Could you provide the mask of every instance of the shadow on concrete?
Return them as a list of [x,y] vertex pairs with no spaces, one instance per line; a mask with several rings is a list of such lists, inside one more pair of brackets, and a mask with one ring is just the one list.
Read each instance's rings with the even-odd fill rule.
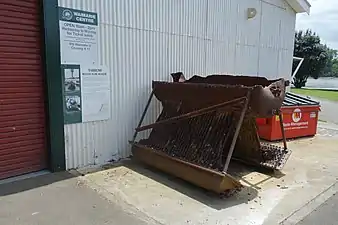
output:
[[[251,201],[255,201],[256,198],[259,198],[258,193],[257,183],[253,184],[247,181],[247,185],[238,193],[230,197],[226,198],[222,198],[218,195],[198,187],[183,180],[179,178],[169,175],[151,167],[139,163],[132,160],[130,161],[123,162],[123,166],[124,166],[133,171],[147,177],[151,179],[183,194],[195,200],[216,210],[220,210],[241,204],[246,204]],[[243,176],[245,170],[243,165],[240,165],[241,173],[236,173],[236,176]],[[114,164],[106,167],[107,169],[110,168],[115,167]],[[282,174],[277,174],[271,173],[275,176],[282,176]],[[253,170],[247,170],[246,174],[250,173]],[[235,164],[231,165],[233,169]],[[116,165],[116,167],[121,166],[122,165]],[[140,194],[142,191],[140,189]]]
[[68,179],[73,178],[77,176],[76,174],[72,174],[68,172],[60,172],[56,173],[51,173],[24,179],[11,182],[2,184],[0,184],[0,197],[14,194],[26,191],[44,186],[49,185],[53,183]]

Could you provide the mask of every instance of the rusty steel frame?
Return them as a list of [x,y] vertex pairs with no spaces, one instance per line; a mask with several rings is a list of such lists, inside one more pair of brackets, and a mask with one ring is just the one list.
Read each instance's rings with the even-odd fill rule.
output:
[[230,164],[231,158],[233,154],[235,147],[239,134],[240,130],[242,126],[245,115],[246,111],[247,112],[250,99],[251,91],[252,90],[249,90],[245,98],[246,98],[243,109],[242,109],[239,120],[236,126],[236,128],[232,142],[228,153],[224,167],[223,172],[226,173]]
[[[153,89],[149,97],[144,110],[141,117],[139,122],[137,128],[141,127],[143,121],[150,105],[152,99],[154,95],[154,91]],[[135,143],[135,142],[138,132],[135,130],[132,140],[128,142],[131,144]]]
[[243,186],[241,183],[232,176],[228,174],[219,172],[176,158],[142,145],[135,143],[132,147],[132,152],[135,159],[160,170],[167,173],[180,178],[191,183],[203,188],[214,192],[220,194],[225,194],[229,193],[231,196],[231,193],[239,191]]
[[[153,89],[131,141],[133,157],[137,160],[208,190],[218,193],[223,193],[232,190],[239,190],[242,186],[236,178],[228,174],[231,161],[236,159],[244,163],[254,166],[272,169],[281,169],[292,152],[287,149],[282,116],[280,110],[285,91],[283,79],[274,81],[244,77],[235,77],[229,76],[225,77],[212,75],[205,78],[196,76],[186,81],[187,85],[153,81]],[[262,143],[257,133],[257,128],[254,120],[255,116],[267,116],[275,115],[279,117],[285,147],[269,146]],[[163,109],[156,121],[147,125],[142,124],[154,95],[162,103]],[[153,128],[148,138],[136,142],[137,133]],[[280,90],[277,94],[275,89]]]
[[283,140],[284,150],[287,150],[287,145],[285,133],[283,121],[281,109],[280,111],[279,109],[278,113],[280,124],[282,136]]
[[225,102],[215,105],[197,110],[174,117],[164,120],[159,121],[151,124],[136,128],[136,132],[140,132],[149,129],[156,127],[154,126],[163,125],[168,123],[172,123],[187,119],[192,118],[199,116],[215,111],[220,108],[225,107],[232,105],[237,104],[241,102],[245,101],[246,97],[242,97],[229,101]]

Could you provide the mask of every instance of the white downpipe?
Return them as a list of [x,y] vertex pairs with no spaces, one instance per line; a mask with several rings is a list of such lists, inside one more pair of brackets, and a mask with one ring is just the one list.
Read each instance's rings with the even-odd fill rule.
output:
[[294,55],[293,60],[295,60],[299,61],[299,62],[295,70],[292,74],[291,76],[290,87],[289,85],[286,89],[287,92],[290,92],[291,88],[291,84],[293,80],[293,79],[297,73],[301,66],[304,60],[304,58],[296,57]]
[[291,79],[292,77],[292,81],[293,79],[297,73],[304,60],[304,58],[297,57],[293,57],[294,60],[299,60],[299,63],[296,68],[292,75]]

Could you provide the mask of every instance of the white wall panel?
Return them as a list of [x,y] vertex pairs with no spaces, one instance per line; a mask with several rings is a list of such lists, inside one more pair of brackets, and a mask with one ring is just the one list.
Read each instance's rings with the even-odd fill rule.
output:
[[[264,77],[268,77],[271,79],[277,79],[279,76],[278,66],[279,62],[279,50],[275,48],[262,48],[260,49],[259,66],[259,70],[258,75]],[[269,65],[273,65],[274,66],[269,66]]]
[[205,45],[207,46],[206,55],[206,66],[207,74],[235,74],[235,62],[236,58],[234,57],[236,49],[235,44],[234,42],[214,41],[210,41]]
[[206,25],[207,17],[207,9],[208,5],[207,4],[208,0],[183,0],[185,1],[181,1],[181,27],[180,34],[182,35],[186,35],[194,37],[205,38],[207,23]]
[[253,76],[257,76],[258,74],[258,65],[259,61],[258,58],[259,54],[258,47],[254,46],[244,45],[236,45],[235,56],[235,70],[236,74],[241,75]]
[[[259,47],[260,39],[260,28],[262,8],[262,2],[259,0],[249,0],[251,1],[245,0],[247,1],[237,1],[238,3],[238,15],[232,20],[236,21],[237,25],[237,32],[236,34],[237,44],[244,45]],[[254,8],[258,11],[255,17],[251,19],[247,19],[247,12],[248,8]]]
[[282,78],[290,79],[290,74],[292,70],[292,64],[293,60],[291,56],[293,55],[293,50],[281,50],[280,52],[279,50],[278,65],[278,71],[279,77],[284,77]]
[[171,35],[169,37],[168,50],[167,48],[168,57],[168,61],[169,69],[167,73],[168,75],[172,72],[176,72],[181,71],[185,73],[188,78],[195,74],[201,74],[201,75],[205,74],[205,43],[207,41],[196,38],[188,36],[183,36]]
[[238,2],[231,0],[209,0],[207,10],[207,29],[206,38],[215,41],[223,41],[234,42],[236,38],[236,34],[237,24],[234,20],[238,15]]
[[[59,0],[60,6],[97,12],[99,20],[99,62],[108,66],[111,73],[111,99],[112,113],[111,120],[79,124],[66,125],[65,129],[67,169],[97,164],[103,164],[110,160],[128,157],[130,153],[130,147],[127,141],[132,138],[133,132],[140,118],[150,93],[152,80],[171,80],[170,73],[180,71],[184,72],[188,78],[195,74],[205,75],[217,73],[221,74],[264,75],[273,78],[290,73],[293,46],[295,15],[293,11],[285,5],[283,0],[267,0],[263,2],[258,0],[83,0]],[[159,102],[153,101],[143,124],[154,122],[160,111]],[[257,16],[253,19],[247,20],[246,16],[248,7],[257,9]],[[272,7],[276,3],[280,3],[280,7]],[[140,136],[145,137],[146,133]]]
[[280,37],[281,29],[281,22],[283,19],[284,10],[277,7],[273,5],[262,2],[262,7],[261,32],[260,39],[261,47],[264,48],[272,48],[279,49],[281,48],[280,43],[280,39],[284,37]]
[[290,7],[282,1],[278,4],[277,0],[266,2],[267,1],[262,2],[262,13],[259,58],[259,70],[258,72],[259,76],[265,76],[272,79],[282,77],[287,79],[291,79],[292,58],[293,54],[295,15]]

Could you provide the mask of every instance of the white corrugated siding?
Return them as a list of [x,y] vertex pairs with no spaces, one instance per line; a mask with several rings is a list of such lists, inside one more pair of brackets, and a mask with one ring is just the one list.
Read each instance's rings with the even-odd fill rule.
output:
[[[170,72],[182,71],[189,77],[195,74],[202,75],[220,73],[227,74],[262,75],[271,78],[289,76],[292,60],[295,13],[281,0],[272,0],[266,1],[254,0],[122,0],[59,0],[59,6],[97,12],[99,19],[99,42],[100,53],[99,63],[105,64],[110,68],[111,76],[112,115],[110,120],[106,121],[69,125],[65,125],[66,152],[67,169],[97,164],[103,164],[110,160],[128,157],[130,153],[130,147],[128,143],[139,120],[151,90],[151,80],[170,80]],[[153,122],[161,109],[157,101],[153,101],[145,120],[144,124]],[[251,20],[246,20],[246,11],[248,7],[257,9],[257,16]]]

